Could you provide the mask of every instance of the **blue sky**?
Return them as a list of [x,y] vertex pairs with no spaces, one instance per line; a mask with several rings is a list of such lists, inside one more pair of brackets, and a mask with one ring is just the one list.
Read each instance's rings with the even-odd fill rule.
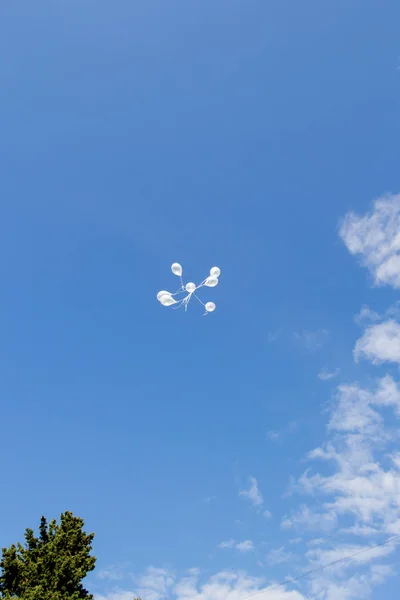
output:
[[[0,4],[1,95],[0,262],[0,374],[2,405],[2,493],[0,516],[1,545],[15,541],[44,514],[51,518],[68,509],[85,519],[88,530],[96,532],[95,551],[99,565],[87,583],[100,600],[126,600],[137,592],[146,600],[239,599],[257,590],[264,600],[348,600],[359,597],[396,598],[398,553],[394,544],[275,592],[262,591],[266,586],[400,533],[400,459],[395,447],[398,440],[400,343],[398,299],[399,280],[400,182],[398,163],[400,67],[399,2],[251,0],[189,1],[19,0]],[[160,307],[154,295],[175,283],[169,267],[173,261],[182,262],[187,278],[199,282],[216,263],[222,270],[220,285],[205,295],[217,303],[217,311],[205,320],[198,304],[185,313]]]

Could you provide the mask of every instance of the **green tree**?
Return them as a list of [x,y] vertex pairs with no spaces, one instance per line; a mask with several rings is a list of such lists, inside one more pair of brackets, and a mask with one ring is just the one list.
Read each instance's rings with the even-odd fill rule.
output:
[[93,599],[93,595],[88,592],[82,585],[82,581],[91,570],[95,568],[96,559],[91,553],[94,534],[87,534],[83,531],[84,521],[67,511],[60,516],[60,525],[54,520],[48,524],[45,517],[42,517],[39,529],[39,537],[35,537],[34,532],[30,529],[26,529],[24,546],[20,543],[2,549],[2,558],[0,562],[0,598],[7,600],[15,599],[24,600],[68,600]]

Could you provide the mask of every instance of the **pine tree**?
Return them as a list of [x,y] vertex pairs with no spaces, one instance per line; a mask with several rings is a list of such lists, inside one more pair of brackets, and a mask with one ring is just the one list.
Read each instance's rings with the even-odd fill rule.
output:
[[69,600],[94,599],[92,595],[83,587],[82,581],[95,566],[96,558],[90,555],[94,534],[87,535],[83,530],[84,522],[81,518],[76,517],[70,512],[66,512],[61,515],[59,526],[55,519],[48,525],[46,519],[42,516],[39,531],[39,537],[35,537],[34,532],[30,529],[26,529],[25,536],[25,545],[18,543],[2,550],[2,559],[0,563],[0,598],[7,600],[15,599],[24,600]]

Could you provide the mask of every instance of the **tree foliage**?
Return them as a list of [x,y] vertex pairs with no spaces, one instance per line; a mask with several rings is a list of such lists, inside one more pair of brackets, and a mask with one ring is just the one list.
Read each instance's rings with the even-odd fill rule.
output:
[[12,545],[8,548],[2,548],[2,558],[0,562],[0,598],[7,600],[15,599],[24,600],[68,600],[93,599],[93,595],[88,592],[82,585],[82,581],[95,566],[96,558],[91,556],[92,542],[95,534],[87,534],[83,531],[84,521],[67,511],[61,515],[59,524],[54,520],[48,524],[45,517],[41,518],[38,538],[31,529],[25,529],[25,544]]

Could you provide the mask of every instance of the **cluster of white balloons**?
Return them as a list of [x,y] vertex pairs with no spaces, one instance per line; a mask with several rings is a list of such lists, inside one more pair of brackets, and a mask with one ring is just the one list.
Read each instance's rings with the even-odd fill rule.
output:
[[[201,299],[197,296],[196,291],[202,287],[214,287],[218,285],[221,270],[217,267],[212,268],[209,275],[202,283],[197,286],[194,282],[189,282],[185,285],[182,278],[183,271],[182,266],[178,263],[173,263],[171,267],[172,273],[180,278],[181,286],[177,292],[171,293],[165,290],[158,292],[157,297],[158,301],[164,306],[169,306],[176,305],[175,309],[184,306],[186,311],[189,302],[193,295],[202,305],[203,305],[207,314],[212,312],[217,308],[214,302],[203,303]],[[177,300],[175,297],[187,291],[187,295],[183,298]]]

